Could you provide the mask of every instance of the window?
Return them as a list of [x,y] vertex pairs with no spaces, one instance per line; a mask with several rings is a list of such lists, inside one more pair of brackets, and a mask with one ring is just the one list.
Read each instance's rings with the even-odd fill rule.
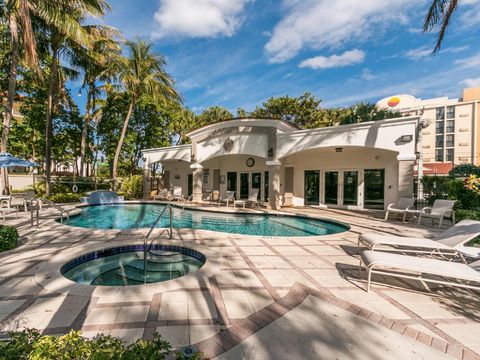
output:
[[444,132],[444,121],[436,121],[436,133],[439,134],[443,134]]
[[447,149],[446,157],[446,161],[453,162],[454,160],[454,149]]
[[444,153],[443,149],[436,149],[435,152],[435,161],[439,162],[443,162],[444,160]]
[[446,147],[454,147],[454,135],[452,134],[446,136]]
[[203,185],[208,185],[209,183],[209,172],[208,170],[203,172],[203,181],[202,179]]
[[447,109],[447,119],[454,119],[455,117],[455,106],[448,106]]
[[436,119],[439,120],[443,120],[445,117],[445,108],[443,107],[438,107],[440,108],[436,108]]
[[436,138],[436,148],[443,148],[444,146],[444,136],[442,135],[437,135]]
[[451,133],[455,132],[455,121],[453,120],[447,120],[446,125],[446,131],[447,133]]

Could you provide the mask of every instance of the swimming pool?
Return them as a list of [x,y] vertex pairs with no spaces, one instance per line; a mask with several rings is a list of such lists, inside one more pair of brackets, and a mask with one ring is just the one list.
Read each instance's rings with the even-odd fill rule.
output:
[[[243,214],[234,214],[184,209],[173,206],[173,228],[181,228],[202,229],[230,233],[249,235],[282,237],[283,236],[315,236],[333,234],[343,232],[349,229],[348,225],[333,221],[294,216]],[[120,205],[97,206],[90,206],[82,207],[82,213],[71,217],[67,224],[73,226],[98,229],[122,229],[149,228],[157,218],[166,205],[160,204],[118,204]],[[167,215],[159,221],[158,227],[167,227],[169,222]]]

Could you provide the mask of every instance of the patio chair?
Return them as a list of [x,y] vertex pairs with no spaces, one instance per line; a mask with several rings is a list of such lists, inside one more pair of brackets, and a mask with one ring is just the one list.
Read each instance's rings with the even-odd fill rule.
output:
[[0,211],[2,215],[3,221],[6,221],[6,215],[11,213],[15,213],[15,218],[18,218],[18,209],[15,207],[11,205],[12,196],[10,195],[11,196],[3,197],[0,201]]
[[206,190],[203,192],[202,201],[207,202],[208,202],[211,204],[215,202],[218,202],[219,198],[219,191],[217,190]]
[[246,200],[246,204],[249,206],[260,206],[258,199],[259,189],[251,189],[249,193],[248,199]]
[[443,257],[453,257],[458,256],[462,258],[465,253],[460,248],[480,235],[480,221],[470,220],[463,220],[458,223],[437,236],[433,239],[429,239],[412,237],[406,237],[390,235],[384,235],[376,233],[363,233],[359,236],[358,243],[358,248],[362,244],[368,247],[369,250],[422,254],[435,255],[439,255]]
[[389,204],[386,211],[385,218],[384,220],[387,221],[388,219],[389,213],[403,214],[403,222],[405,222],[406,216],[409,210],[413,209],[415,200],[416,199],[412,198],[400,197],[397,202]]
[[220,196],[218,203],[218,207],[219,206],[223,203],[225,203],[228,208],[229,204],[234,202],[235,200],[235,191],[227,191],[224,195]]
[[364,264],[367,272],[367,280],[366,291],[368,292],[370,288],[372,274],[381,274],[381,275],[407,279],[417,280],[423,283],[433,283],[471,289],[480,290],[480,260],[470,264],[427,258],[414,257],[406,255],[396,254],[367,250],[362,252],[361,256],[360,271],[362,263]]
[[153,196],[153,200],[167,200],[169,196],[169,192],[168,189],[164,188],[164,189],[159,190],[156,195]]
[[169,200],[175,200],[180,201],[184,199],[184,197],[182,193],[182,187],[178,186],[175,186],[173,190],[173,194],[171,196]]
[[425,207],[420,211],[418,219],[418,225],[420,225],[422,218],[432,218],[432,225],[434,225],[434,220],[439,218],[439,228],[441,227],[444,217],[450,216],[455,225],[455,214],[453,208],[456,201],[454,200],[446,200],[436,199],[431,207]]

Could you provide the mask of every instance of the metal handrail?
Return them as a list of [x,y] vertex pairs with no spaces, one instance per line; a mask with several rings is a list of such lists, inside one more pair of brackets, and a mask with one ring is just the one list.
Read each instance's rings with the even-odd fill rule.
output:
[[167,204],[150,228],[148,232],[144,238],[144,280],[146,283],[147,277],[147,270],[146,266],[147,254],[147,242],[154,229],[155,229],[160,220],[163,216],[168,207],[169,211],[169,239],[171,240],[173,236],[172,227],[172,206],[169,204]]
[[35,225],[34,224],[34,210],[36,210],[37,226],[38,228],[39,222],[39,206],[42,202],[51,206],[59,211],[61,216],[60,222],[63,224],[64,212],[67,216],[67,220],[68,222],[70,217],[69,210],[63,208],[59,205],[56,204],[50,200],[46,199],[47,198],[39,197],[40,198],[34,197],[36,198],[32,198],[31,203],[32,204],[31,209],[31,226]]

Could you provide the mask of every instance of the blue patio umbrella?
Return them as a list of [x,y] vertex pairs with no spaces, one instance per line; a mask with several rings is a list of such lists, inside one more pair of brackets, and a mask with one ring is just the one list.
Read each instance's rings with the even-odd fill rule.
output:
[[18,166],[19,167],[35,167],[39,166],[37,163],[29,161],[24,159],[18,158],[14,156],[9,153],[0,153],[0,168],[5,168]]
[[[9,153],[0,153],[0,168],[16,167],[35,167],[39,166],[39,164],[23,159],[15,157]],[[5,172],[4,176],[2,189],[6,190],[8,194],[8,189],[6,189],[7,179],[8,177],[8,172]]]

